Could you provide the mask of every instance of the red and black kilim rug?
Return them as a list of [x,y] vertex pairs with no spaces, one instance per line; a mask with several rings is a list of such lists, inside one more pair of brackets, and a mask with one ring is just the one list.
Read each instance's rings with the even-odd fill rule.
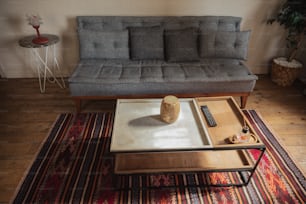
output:
[[[178,174],[138,175],[122,176],[114,181],[113,171],[113,159],[109,151],[114,113],[84,113],[76,115],[72,114],[63,114],[59,115],[35,160],[30,168],[12,200],[13,203],[118,203],[124,204],[129,203],[240,203],[306,203],[305,191],[306,187],[304,176],[255,111],[245,111],[246,116],[248,117],[257,133],[266,145],[267,149],[248,186],[220,188],[216,187],[209,188],[189,187],[193,184],[207,184],[207,182],[232,182],[238,178],[237,173],[212,173],[206,174],[200,173]],[[118,190],[113,187],[118,179],[120,187],[131,187],[131,190]],[[173,185],[178,187],[168,188],[145,189],[139,188],[148,186],[159,187],[168,186]],[[258,156],[256,151],[249,151],[253,159]]]

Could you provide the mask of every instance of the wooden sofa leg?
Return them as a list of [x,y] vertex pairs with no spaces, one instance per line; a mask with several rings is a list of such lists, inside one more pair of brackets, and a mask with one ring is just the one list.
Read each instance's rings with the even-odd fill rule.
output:
[[241,109],[244,109],[246,106],[247,101],[248,97],[248,95],[245,95],[240,97]]
[[81,110],[81,99],[74,99],[77,113],[79,113]]

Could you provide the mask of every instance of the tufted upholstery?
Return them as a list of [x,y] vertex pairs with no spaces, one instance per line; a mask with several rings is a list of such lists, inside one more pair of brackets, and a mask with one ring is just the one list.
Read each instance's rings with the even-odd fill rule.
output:
[[139,16],[77,16],[78,30],[92,30],[96,31],[117,30],[124,30],[130,27],[143,27],[160,26],[166,29],[180,29],[190,27],[197,27],[207,31],[239,31],[240,27],[241,17],[219,16],[145,16],[147,17]]
[[209,32],[205,31],[201,33],[199,38],[200,50],[199,50],[201,58],[221,58],[219,57],[226,58],[246,60],[247,58],[247,51],[250,32],[249,31],[233,32],[223,31],[225,32]]
[[[157,26],[165,30],[175,30],[189,28],[191,27],[196,28],[202,31],[239,31],[241,18],[237,17],[231,17],[201,16],[197,17],[193,16],[188,16],[176,17],[172,16],[164,17],[155,17],[111,16],[77,16],[80,47],[80,59],[96,58],[97,59],[102,58],[106,59],[113,58],[118,58],[117,52],[122,53],[122,49],[127,47],[117,47],[105,46],[105,49],[109,49],[108,53],[101,52],[101,47],[97,47],[97,39],[106,39],[100,37],[107,34],[107,32],[112,32],[115,34],[111,41],[119,41],[117,42],[128,41],[127,36],[118,36],[120,31],[124,32],[131,27],[150,27]],[[101,44],[105,43],[103,40]]]
[[[80,51],[80,61],[68,81],[71,94],[77,102],[84,97],[117,98],[121,96],[181,94],[183,95],[202,94],[236,94],[246,98],[254,87],[258,76],[251,73],[241,59],[246,59],[249,32],[240,32],[241,17],[217,16],[158,16],[154,17],[146,16],[77,16]],[[150,43],[146,43],[146,53],[134,52],[141,43],[131,49],[131,42],[137,41],[137,37],[131,41],[131,33],[126,34],[131,28],[144,27],[151,29],[160,28],[166,33],[171,30],[184,30],[191,28],[196,28],[203,38],[198,37],[198,51],[199,56],[190,61],[190,52],[180,52],[185,54],[176,55],[173,61],[161,58],[154,53],[149,51]],[[167,56],[167,48],[167,38],[164,36],[164,51]],[[137,31],[144,35],[151,32],[142,29]],[[136,53],[136,57],[131,56],[131,51]],[[142,36],[140,40],[147,39],[146,36]],[[158,56],[152,60],[151,56]],[[189,40],[184,37],[184,42]],[[211,35],[204,37],[207,33]],[[157,39],[156,35],[152,36]]]
[[128,33],[128,30],[116,31],[96,31],[82,30],[79,32],[80,48],[80,54],[83,59],[98,59],[102,58],[107,59],[129,59]]
[[[254,88],[256,77],[249,72],[239,60],[211,60],[207,59],[194,63],[167,63],[163,61],[123,61],[113,60],[87,61],[81,62],[71,77],[70,82],[70,88],[73,90],[72,93],[77,93],[81,95],[114,95],[158,93],[163,92],[174,91],[178,93],[183,93],[194,92],[195,88],[199,93],[204,91],[208,93],[212,93],[216,91],[221,92],[249,91]],[[237,82],[237,86],[233,87],[233,82]],[[130,86],[133,86],[132,90]]]

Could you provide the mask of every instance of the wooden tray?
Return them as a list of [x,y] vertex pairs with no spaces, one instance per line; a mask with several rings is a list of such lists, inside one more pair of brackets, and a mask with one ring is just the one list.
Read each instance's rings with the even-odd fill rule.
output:
[[[241,110],[235,101],[230,95],[225,97],[204,97],[196,98],[199,107],[203,105],[207,105],[215,120],[218,126],[214,127],[209,127],[203,114],[201,114],[202,119],[205,123],[208,131],[211,138],[212,144],[215,147],[226,147],[230,145],[242,146],[261,145],[263,144],[259,138],[256,134],[249,122],[245,117]],[[248,125],[251,135],[253,133],[255,142],[249,143],[235,143],[229,142],[229,138],[238,133],[241,132],[243,125]]]

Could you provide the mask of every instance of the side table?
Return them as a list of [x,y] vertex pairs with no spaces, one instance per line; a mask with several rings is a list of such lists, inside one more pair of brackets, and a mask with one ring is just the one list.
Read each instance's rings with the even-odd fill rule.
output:
[[[60,88],[65,88],[65,84],[59,65],[58,61],[56,57],[56,51],[55,46],[59,41],[59,37],[55,35],[47,34],[43,34],[40,36],[46,37],[50,40],[45,44],[36,44],[31,41],[37,36],[35,35],[27,36],[19,40],[19,45],[22,47],[26,48],[30,48],[31,53],[34,58],[36,63],[36,67],[38,75],[41,94],[45,92],[46,79],[47,80],[52,83],[56,83],[58,84]],[[50,56],[52,61],[52,66],[48,66],[48,60]],[[59,75],[59,79],[58,80],[55,74],[55,72],[56,70]],[[50,49],[51,54],[49,57],[49,50]],[[42,49],[42,52],[39,51],[39,49]]]

